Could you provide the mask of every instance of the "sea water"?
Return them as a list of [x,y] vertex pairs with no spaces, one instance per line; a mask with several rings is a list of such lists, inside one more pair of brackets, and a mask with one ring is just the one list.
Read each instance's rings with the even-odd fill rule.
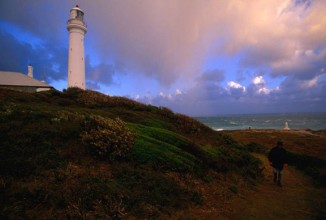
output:
[[271,114],[257,114],[235,115],[223,115],[212,117],[196,117],[196,119],[215,130],[232,130],[255,129],[283,129],[286,122],[287,122],[290,129],[302,129],[321,130],[326,129],[326,112],[324,113],[293,113]]

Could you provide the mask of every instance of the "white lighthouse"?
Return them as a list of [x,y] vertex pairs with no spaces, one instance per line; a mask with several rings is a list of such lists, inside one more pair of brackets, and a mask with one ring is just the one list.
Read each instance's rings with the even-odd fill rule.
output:
[[84,12],[80,9],[78,5],[70,10],[70,17],[67,23],[67,29],[69,32],[69,41],[68,64],[68,87],[78,87],[85,90],[85,69],[84,46],[84,37],[87,30],[86,24],[84,20]]

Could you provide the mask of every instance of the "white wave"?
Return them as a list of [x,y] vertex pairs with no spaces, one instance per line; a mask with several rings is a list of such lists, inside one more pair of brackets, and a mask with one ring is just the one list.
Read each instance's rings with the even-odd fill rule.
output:
[[223,131],[225,129],[221,128],[217,128],[213,127],[213,130],[218,131]]

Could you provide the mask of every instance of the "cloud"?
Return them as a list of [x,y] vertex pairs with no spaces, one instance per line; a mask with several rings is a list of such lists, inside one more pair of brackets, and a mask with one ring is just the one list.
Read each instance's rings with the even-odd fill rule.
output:
[[[233,29],[231,39],[237,43],[238,47],[234,50],[235,52],[242,51],[245,53],[241,62],[242,66],[247,67],[268,67],[271,71],[271,75],[275,77],[280,76],[292,76],[300,78],[313,79],[321,68],[325,68],[326,58],[326,47],[325,43],[326,35],[326,29],[321,27],[326,26],[326,18],[323,14],[326,9],[326,4],[322,1],[282,1],[268,1],[262,1],[254,7],[249,9],[248,18],[244,20],[243,25],[246,29],[251,30],[250,34],[240,30]],[[227,42],[223,47],[227,49],[231,47]],[[254,17],[260,17],[258,20]],[[246,12],[242,8],[241,11]]]
[[[246,86],[233,81],[228,81],[226,89],[217,84],[197,83],[195,86],[181,94],[162,94],[150,98],[152,104],[159,106],[166,106],[176,111],[182,112],[193,116],[212,115],[229,113],[260,113],[283,112],[296,112],[300,111],[311,112],[321,109],[326,109],[326,104],[323,102],[326,89],[326,73],[322,77],[318,77],[313,80],[302,80],[295,78],[289,78],[283,81],[281,85],[274,88],[268,88],[266,80],[260,75],[253,77],[250,84]],[[144,99],[137,99],[139,100],[146,102]]]
[[[210,43],[215,39],[207,35],[214,22],[214,13],[210,6],[215,4],[208,2],[195,1],[191,3],[187,1],[128,1],[111,2],[109,3],[105,1],[99,3],[95,9],[90,8],[87,10],[95,16],[91,18],[88,17],[89,21],[93,27],[97,30],[99,38],[96,45],[103,57],[109,53],[113,60],[123,63],[126,70],[151,76],[159,80],[161,84],[169,85],[187,74],[191,76],[202,63],[205,55],[209,49]],[[100,21],[105,19],[105,23],[95,21]]]
[[[325,109],[325,100],[326,38],[326,3],[321,0],[277,0],[269,1],[253,0],[249,1],[237,0],[222,1],[218,0],[181,0],[173,1],[153,0],[95,1],[80,0],[79,4],[84,11],[88,29],[86,36],[86,73],[88,87],[92,89],[100,89],[104,86],[113,86],[117,76],[128,76],[128,86],[135,80],[146,78],[155,82],[157,94],[150,93],[152,84],[148,86],[143,94],[136,92],[138,100],[172,107],[177,110],[196,114],[207,107],[206,113],[238,111],[247,112],[251,107],[255,110],[268,111],[300,106],[309,109],[313,106]],[[68,37],[66,22],[69,16],[69,10],[76,1],[5,0],[0,2],[0,22],[6,22],[21,29],[17,35],[4,27],[0,27],[0,69],[24,72],[29,62],[33,65],[37,78],[45,72],[49,81],[66,79]],[[211,57],[217,58],[238,59],[232,67],[223,63],[204,69]],[[25,34],[39,40],[37,44],[27,39],[21,41]],[[271,89],[269,80],[278,79],[280,84]]]
[[325,68],[326,58],[326,47],[321,49],[302,51],[298,50],[294,52],[294,55],[290,59],[279,62],[272,65],[273,70],[272,74],[277,75],[293,75],[298,78],[303,79],[311,79],[319,75],[321,70]]
[[184,93],[179,89],[176,89],[175,93],[176,95],[180,95]]
[[[24,30],[27,30],[31,33],[36,36],[40,36],[44,41],[46,41],[58,44],[61,40],[68,39],[65,36],[66,30],[65,28],[67,19],[69,15],[69,11],[66,9],[70,8],[74,4],[67,1],[31,0],[27,1],[15,0],[5,0],[0,2],[0,20],[10,22],[18,26]],[[62,12],[64,13],[62,17]]]
[[86,80],[86,88],[90,90],[95,90],[93,91],[99,90],[101,89],[101,85],[99,83],[92,81]]
[[263,76],[256,76],[255,78],[254,76],[253,83],[253,84],[257,85],[261,84],[265,84],[265,82],[263,78]]
[[220,69],[211,69],[206,71],[198,77],[196,79],[197,82],[200,83],[218,83],[224,80],[225,78],[224,71]]
[[113,76],[114,76],[116,72],[116,68],[112,65],[104,64],[106,63],[101,63],[97,65],[93,66],[87,61],[90,59],[86,58],[86,80],[91,81],[94,83],[97,82],[101,82],[101,83],[106,85],[110,85],[114,83]]
[[[101,28],[101,35],[110,39],[106,47],[103,42],[100,46],[105,54],[113,50],[117,60],[123,60],[127,69],[135,69],[144,74],[154,76],[163,84],[170,84],[183,77],[192,77],[194,73],[203,63],[203,59],[209,52],[216,41],[223,42],[214,50],[219,54],[231,54],[245,53],[240,63],[245,67],[259,68],[264,67],[270,68],[272,76],[293,75],[300,77],[311,78],[326,62],[324,50],[325,44],[326,30],[321,26],[326,26],[326,20],[323,13],[326,9],[322,1],[285,1],[281,0],[269,1],[252,1],[248,4],[242,1],[233,0],[229,1],[193,1],[157,2],[149,1],[126,1],[113,5],[105,4],[101,9],[110,11],[111,16],[106,27]],[[303,55],[297,56],[299,51],[304,51]],[[305,54],[309,50],[311,54]]]
[[[81,0],[80,4],[85,13],[85,17],[89,31],[86,36],[91,45],[93,50],[100,54],[101,62],[108,65],[118,63],[126,71],[132,74],[142,74],[156,78],[163,85],[169,85],[185,77],[194,77],[205,61],[206,57],[212,52],[231,55],[241,53],[245,54],[240,62],[245,67],[268,67],[272,69],[271,74],[275,76],[284,75],[301,75],[309,78],[311,74],[315,74],[317,68],[322,68],[326,60],[325,42],[326,34],[326,20],[324,13],[326,6],[322,1],[314,1],[282,0],[266,1],[254,0],[249,3],[238,0],[222,1],[218,0],[196,1],[153,1],[147,0],[103,1],[92,2]],[[55,44],[67,39],[67,34],[65,26],[69,13],[67,9],[73,6],[73,1],[60,2],[32,0],[27,2],[19,0],[1,1],[1,7],[0,19],[12,22],[40,37]]]
[[234,98],[238,99],[242,96],[244,96],[246,91],[246,87],[243,86],[235,82],[231,81],[227,83],[228,87],[227,88],[228,93],[233,97],[236,97]]
[[318,76],[314,77],[314,78],[310,80],[306,80],[302,83],[301,88],[306,89],[308,89],[313,88],[317,86],[318,80],[320,77],[321,76]]
[[20,42],[12,35],[8,33],[0,28],[0,39],[1,43],[0,58],[0,66],[2,71],[9,71],[25,73],[27,72],[27,67],[30,63],[34,68],[34,77],[41,80],[45,80],[50,83],[53,80],[59,80],[66,77],[67,61],[64,55],[67,51],[63,48],[46,45],[45,47],[40,46],[34,47],[28,43]]
[[243,86],[235,82],[231,81],[227,83],[229,88],[238,89],[242,90],[244,93],[246,90],[247,89]]
[[269,94],[270,92],[271,91],[267,88],[267,84],[264,79],[262,75],[261,75],[254,77],[252,81],[253,85],[252,84],[253,89],[257,92],[255,93],[262,94]]

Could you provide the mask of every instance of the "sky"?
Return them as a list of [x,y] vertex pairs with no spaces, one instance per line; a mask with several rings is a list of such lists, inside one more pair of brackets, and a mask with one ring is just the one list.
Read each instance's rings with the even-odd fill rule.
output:
[[67,88],[68,39],[69,35],[66,26],[70,9],[77,4],[84,12],[88,30],[85,37],[86,88],[114,96],[123,96],[147,104],[166,107],[176,112],[193,116],[212,116],[225,114],[276,113],[299,112],[326,112],[326,0],[320,0],[165,0],[91,0],[0,0],[0,71],[9,71],[27,73],[27,67],[30,63],[34,69],[34,77],[43,80],[60,91]]

